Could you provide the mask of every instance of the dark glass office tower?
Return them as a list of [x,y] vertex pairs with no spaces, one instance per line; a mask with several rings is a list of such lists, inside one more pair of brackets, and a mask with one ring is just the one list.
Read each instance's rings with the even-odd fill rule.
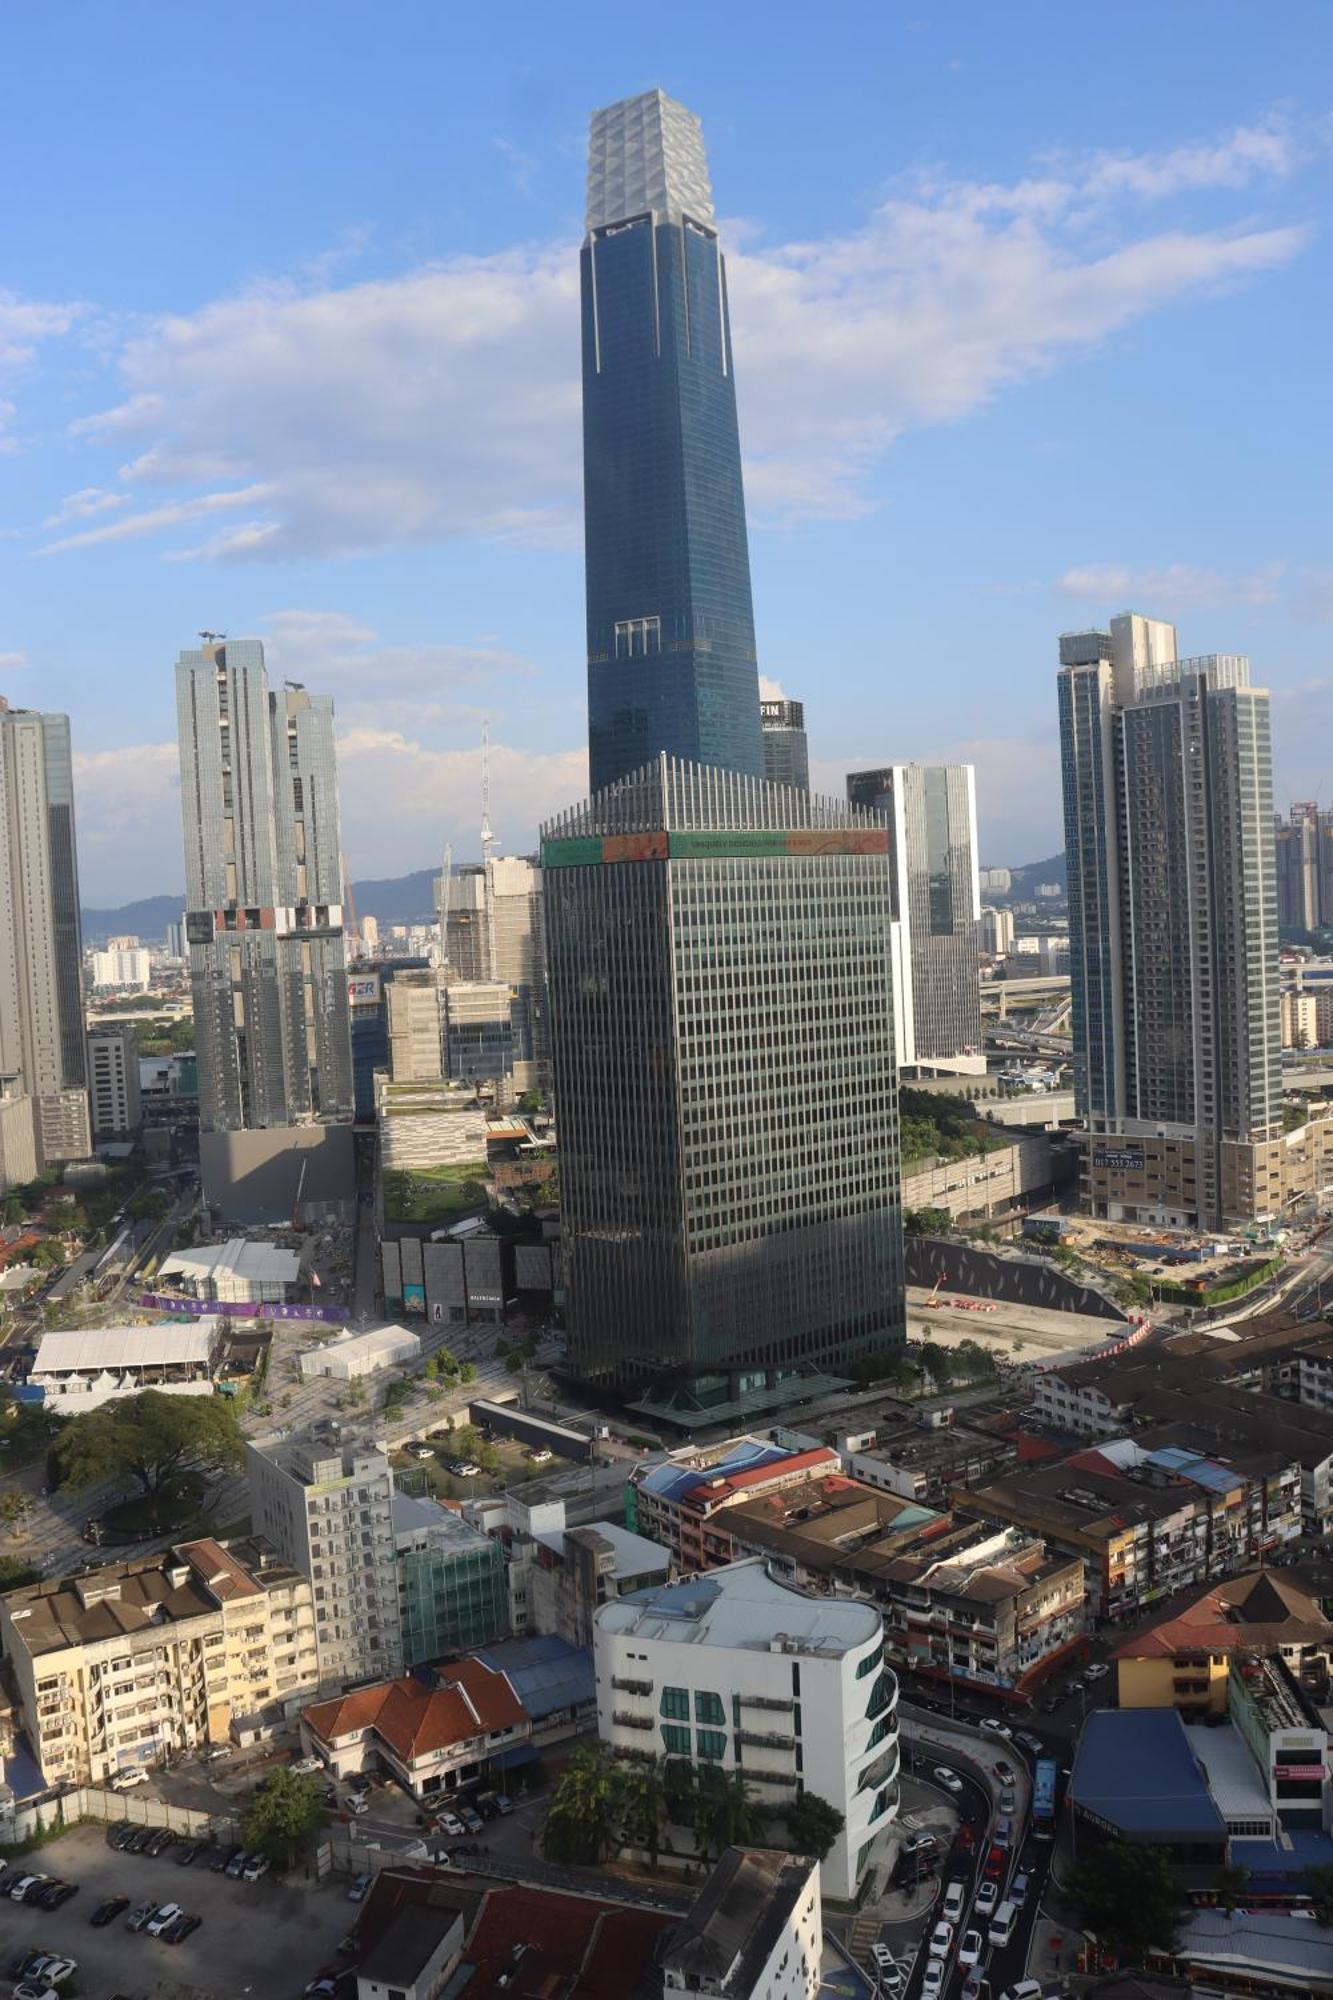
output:
[[601,791],[664,753],[762,778],[764,766],[747,540],[724,265],[717,233],[699,120],[658,90],[595,112],[590,133],[587,234],[582,253],[583,395],[589,728],[592,791]]
[[881,818],[797,790],[661,757],[627,781],[544,826],[542,851],[559,1130],[569,1347],[575,1373],[600,1389],[643,1398],[634,1406],[681,1423],[742,1419],[813,1393],[860,1356],[904,1339],[899,1151],[891,980],[889,834]]

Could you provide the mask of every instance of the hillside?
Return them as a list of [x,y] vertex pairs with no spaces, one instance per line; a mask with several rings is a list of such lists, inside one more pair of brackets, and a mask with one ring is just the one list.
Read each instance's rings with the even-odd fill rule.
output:
[[[424,868],[402,876],[354,883],[353,893],[358,916],[372,915],[382,925],[430,922],[434,920],[434,884],[439,868]],[[183,898],[169,895],[144,898],[113,909],[84,909],[81,913],[84,945],[98,948],[112,935],[136,935],[151,943],[164,940],[167,924],[179,920],[183,912]]]

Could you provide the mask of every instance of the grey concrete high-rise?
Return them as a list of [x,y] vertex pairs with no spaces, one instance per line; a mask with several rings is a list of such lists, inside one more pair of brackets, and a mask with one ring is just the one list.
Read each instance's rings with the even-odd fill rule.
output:
[[1108,631],[1067,635],[1060,641],[1059,703],[1069,895],[1076,1102],[1088,1132],[1084,1195],[1093,1212],[1117,1219],[1214,1226],[1276,1211],[1284,1197],[1276,906],[1268,696],[1250,685],[1247,660],[1225,655],[1180,660],[1172,626],[1126,613]]
[[805,729],[803,703],[785,698],[763,698],[760,705],[765,777],[771,782],[788,785],[804,791],[809,791],[808,743]]
[[840,803],[666,756],[546,825],[542,848],[560,1150],[570,1349],[576,1369],[588,1382],[669,1405],[686,1422],[800,1397],[806,1372],[835,1373],[858,1355],[904,1337],[899,1161],[889,952],[890,892],[888,834],[881,821]]
[[[176,671],[186,883],[186,919],[199,1072],[201,1135],[289,1131],[297,1127],[350,1125],[354,1111],[343,919],[338,801],[332,702],[291,682],[272,692],[258,640],[209,640],[198,650],[182,652]],[[205,1183],[211,1157],[236,1165],[265,1148],[204,1147]]]
[[888,815],[893,893],[892,945],[896,1042],[900,1069],[935,1066],[966,1072],[984,1072],[979,979],[979,891],[973,766],[905,764],[853,773],[847,779],[848,799],[860,810]]
[[77,854],[70,731],[67,716],[11,707],[0,697],[0,1085],[10,1082],[32,1101],[36,1142],[43,1164],[87,1156],[90,1146]]
[[1323,894],[1324,850],[1331,845],[1327,818],[1313,802],[1292,804],[1288,823],[1274,819],[1278,922],[1282,927],[1306,933],[1333,919],[1333,903],[1325,914]]

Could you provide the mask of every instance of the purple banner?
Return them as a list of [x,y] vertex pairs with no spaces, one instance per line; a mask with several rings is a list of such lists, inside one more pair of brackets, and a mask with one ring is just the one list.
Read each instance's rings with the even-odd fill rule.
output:
[[347,1314],[344,1309],[303,1304],[212,1302],[160,1294],[143,1294],[134,1302],[142,1308],[199,1317],[232,1316],[254,1319],[278,1319],[310,1321],[336,1325],[346,1325]]

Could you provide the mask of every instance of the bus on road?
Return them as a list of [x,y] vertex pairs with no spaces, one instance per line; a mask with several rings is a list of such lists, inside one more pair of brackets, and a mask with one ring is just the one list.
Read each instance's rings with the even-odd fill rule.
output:
[[1045,1758],[1038,1761],[1034,1772],[1032,1802],[1032,1831],[1038,1839],[1053,1839],[1055,1830],[1058,1765],[1054,1759]]

